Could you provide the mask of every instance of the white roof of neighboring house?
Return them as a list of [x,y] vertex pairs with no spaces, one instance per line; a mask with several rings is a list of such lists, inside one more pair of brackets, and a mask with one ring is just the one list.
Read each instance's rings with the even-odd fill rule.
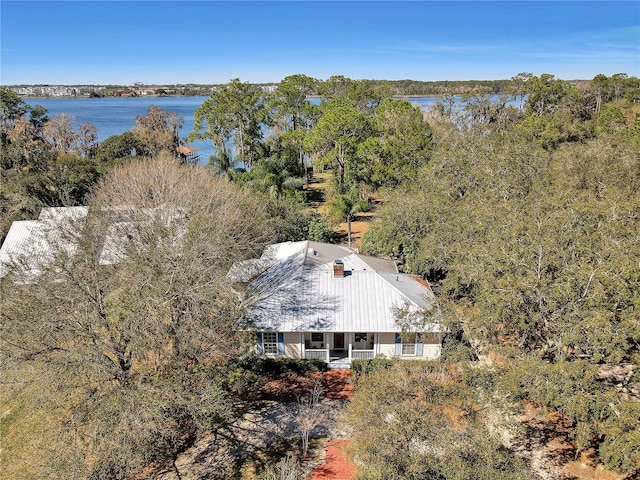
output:
[[48,207],[42,209],[38,220],[20,221],[13,222],[0,249],[0,276],[4,276],[7,272],[9,265],[13,263],[19,264],[22,269],[27,276],[37,275],[41,270],[41,266],[45,265],[51,258],[53,248],[59,248],[71,253],[74,247],[73,243],[66,239],[62,233],[65,225],[69,225],[75,220],[87,217],[87,207]]
[[[87,218],[89,208],[83,205],[74,207],[43,207],[38,220],[13,222],[0,250],[0,276],[5,276],[11,264],[17,264],[28,277],[37,276],[52,258],[51,254],[56,250],[62,250],[69,254],[73,253],[76,247],[72,239],[78,231],[74,232],[75,220]],[[163,241],[167,248],[175,248],[185,230],[183,223],[184,216],[181,209],[167,205],[163,205],[153,208],[111,207],[105,210],[111,215],[109,225],[104,235],[102,247],[99,253],[99,261],[101,265],[110,265],[121,261],[125,258],[127,245],[143,242],[140,238],[140,233],[146,225],[151,226],[155,220],[163,222],[165,226],[171,226],[173,235]]]
[[[401,330],[394,317],[393,308],[406,306],[413,311],[432,308],[434,301],[434,296],[427,284],[416,277],[398,273],[393,261],[359,255],[355,250],[335,245],[307,241],[280,243],[271,249],[272,254],[261,264],[263,271],[249,285],[247,293],[247,317],[258,329],[287,332],[295,331],[350,332],[397,332]],[[342,260],[345,273],[343,277],[334,278],[333,267],[335,260]],[[440,331],[436,323],[428,325],[427,330]]]
[[102,248],[99,255],[99,263],[102,265],[111,265],[124,260],[126,256],[125,251],[127,241],[133,238],[134,230],[134,224],[131,222],[113,222],[108,228],[104,240]]
[[18,261],[20,256],[27,255],[40,255],[47,250],[44,236],[40,230],[41,222],[35,220],[30,221],[13,221],[0,250],[0,261],[3,275],[7,265],[12,261]]
[[161,240],[166,248],[175,249],[185,232],[184,222],[185,216],[180,208],[172,207],[165,204],[158,207],[137,209],[129,207],[110,208],[110,210],[114,215],[104,237],[102,249],[99,256],[99,264],[104,265],[111,265],[123,261],[126,257],[127,246],[144,244],[144,233],[152,233],[154,222],[161,222],[166,227],[170,227]]
[[75,206],[71,207],[44,207],[41,211],[38,220],[41,221],[48,221],[52,222],[69,221],[86,217],[88,212],[88,207],[84,206]]

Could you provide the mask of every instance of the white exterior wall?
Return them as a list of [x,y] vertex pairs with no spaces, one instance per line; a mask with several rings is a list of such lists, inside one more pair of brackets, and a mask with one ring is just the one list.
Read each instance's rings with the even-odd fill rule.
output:
[[[378,333],[377,338],[378,344],[375,348],[375,353],[384,355],[388,358],[395,357],[395,333]],[[435,343],[431,344],[425,343],[423,346],[423,356],[418,356],[414,355],[400,356],[397,358],[408,359],[424,359],[431,360],[438,359],[441,355],[441,343]]]
[[284,332],[285,353],[284,357],[295,358],[302,358],[303,354],[303,350],[304,338],[302,333],[296,332]]
[[[304,334],[297,332],[284,332],[285,353],[284,357],[293,358],[304,358]],[[374,339],[374,355],[381,354],[388,358],[395,357],[395,333],[376,333]],[[423,346],[423,356],[410,355],[397,357],[404,359],[422,359],[431,360],[438,359],[441,355],[441,343],[435,343],[429,344],[425,343]],[[353,343],[354,333],[345,333],[345,349],[348,349],[349,343]],[[333,335],[329,333],[325,333],[325,340],[333,344]]]
[[422,358],[430,360],[434,360],[440,358],[442,349],[441,344],[423,344],[423,354]]
[[377,339],[378,345],[376,349],[376,354],[382,354],[389,358],[395,356],[395,333],[377,333]]

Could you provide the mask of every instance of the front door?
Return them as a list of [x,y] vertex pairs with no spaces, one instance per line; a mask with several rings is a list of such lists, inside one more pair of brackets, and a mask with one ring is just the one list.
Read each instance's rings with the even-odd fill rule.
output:
[[344,333],[334,333],[334,343],[333,348],[337,350],[344,350]]

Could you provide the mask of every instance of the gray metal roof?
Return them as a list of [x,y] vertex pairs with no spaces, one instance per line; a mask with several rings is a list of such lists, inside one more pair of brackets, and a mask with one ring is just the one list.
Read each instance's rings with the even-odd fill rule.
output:
[[[392,262],[359,255],[354,250],[343,247],[315,242],[295,242],[287,248],[288,255],[280,258],[250,284],[247,293],[247,319],[255,324],[258,329],[280,331],[396,332],[400,331],[393,314],[393,308],[407,306],[413,311],[432,308],[434,301],[433,294],[426,283],[422,283],[412,276],[393,272],[396,265]],[[335,260],[341,260],[344,266],[345,276],[334,278],[333,265]],[[387,271],[380,272],[373,268],[373,264],[378,264]],[[432,324],[426,329],[437,331],[438,325]]]
[[[50,261],[54,249],[62,249],[70,255],[77,246],[72,240],[75,221],[86,218],[88,214],[88,207],[84,206],[43,208],[37,220],[13,222],[0,250],[0,277],[7,273],[10,264],[20,264],[22,270],[30,276],[37,275],[45,264]],[[167,226],[172,226],[172,235],[163,240],[167,248],[175,248],[185,231],[183,221],[185,217],[183,209],[169,205],[161,205],[154,208],[139,209],[134,207],[110,207],[103,210],[110,214],[110,223],[104,235],[102,248],[99,254],[100,265],[109,265],[122,261],[125,257],[127,247],[132,244],[144,242],[140,238],[140,230],[156,221],[162,221]]]
[[182,209],[166,205],[162,205],[154,208],[141,208],[127,207],[111,208],[107,211],[111,214],[110,223],[103,238],[103,245],[99,257],[99,264],[104,265],[111,265],[123,261],[126,257],[128,248],[145,245],[145,236],[152,235],[155,239],[158,235],[154,229],[159,221],[164,227],[168,227],[161,239],[162,244],[169,249],[177,249],[186,230],[184,223],[186,217]]
[[42,209],[38,220],[22,221],[13,222],[0,249],[0,276],[5,276],[11,264],[18,265],[27,277],[32,277],[40,273],[43,266],[50,261],[53,249],[62,249],[68,253],[72,252],[75,246],[64,234],[64,230],[76,220],[86,217],[87,213],[87,207],[48,207]]

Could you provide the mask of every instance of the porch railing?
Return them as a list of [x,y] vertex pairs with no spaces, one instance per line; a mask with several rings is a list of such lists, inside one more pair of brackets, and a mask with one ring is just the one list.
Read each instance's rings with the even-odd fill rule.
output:
[[316,359],[326,361],[324,362],[329,362],[329,349],[305,349],[305,359]]
[[367,360],[375,358],[375,354],[374,350],[352,350],[351,352],[351,356],[352,360]]
[[[354,350],[351,344],[350,344],[344,359],[349,363],[353,360],[367,360],[375,358],[375,350]],[[328,363],[330,362],[330,349],[310,349],[306,348],[304,352],[304,358],[307,359],[322,360]]]

